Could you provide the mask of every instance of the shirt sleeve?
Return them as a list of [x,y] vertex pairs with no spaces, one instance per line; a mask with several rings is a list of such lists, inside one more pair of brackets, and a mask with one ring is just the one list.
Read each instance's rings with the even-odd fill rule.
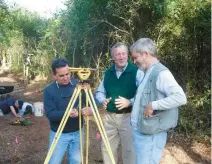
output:
[[24,111],[21,109],[19,109],[18,112],[19,115],[23,116],[24,115]]
[[98,105],[103,103],[105,101],[106,97],[106,91],[104,87],[104,77],[98,88],[96,92],[96,96],[95,97],[97,101],[97,103]]
[[186,95],[185,94],[183,90],[176,81],[172,74],[169,70],[166,70],[159,73],[156,83],[156,87],[158,91],[164,95],[166,97],[152,102],[152,106],[153,110],[165,110],[178,107],[187,103]]
[[16,101],[10,98],[7,100],[8,107],[9,106],[14,106],[15,102]]
[[[136,86],[138,87],[140,84],[144,77],[144,72],[139,69],[137,70],[136,79]],[[130,100],[132,106],[134,103],[134,98],[132,98]]]
[[46,114],[47,118],[51,121],[61,121],[63,116],[65,112],[66,111],[61,110],[57,110],[56,104],[53,97],[46,88],[44,91],[44,107]]
[[136,86],[138,87],[140,84],[144,77],[144,72],[139,69],[137,70],[136,79]]

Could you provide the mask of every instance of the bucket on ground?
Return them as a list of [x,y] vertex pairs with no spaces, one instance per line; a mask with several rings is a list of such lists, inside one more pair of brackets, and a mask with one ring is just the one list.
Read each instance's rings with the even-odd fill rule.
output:
[[4,116],[3,112],[2,112],[0,108],[0,116]]
[[34,115],[40,117],[38,116],[43,116],[43,102],[36,102],[34,103],[33,104],[33,105],[35,109]]

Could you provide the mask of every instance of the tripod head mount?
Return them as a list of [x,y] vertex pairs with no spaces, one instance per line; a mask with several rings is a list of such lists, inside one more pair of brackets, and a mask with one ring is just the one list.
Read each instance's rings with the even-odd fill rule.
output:
[[90,76],[91,74],[91,70],[93,70],[93,71],[97,69],[87,68],[79,68],[69,67],[70,72],[76,72],[79,79],[83,81],[87,80]]

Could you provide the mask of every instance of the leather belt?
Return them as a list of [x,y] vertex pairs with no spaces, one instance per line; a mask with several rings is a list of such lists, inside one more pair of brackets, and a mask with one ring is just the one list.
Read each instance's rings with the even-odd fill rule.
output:
[[124,108],[124,109],[116,111],[115,113],[118,114],[131,113],[132,109],[133,108]]

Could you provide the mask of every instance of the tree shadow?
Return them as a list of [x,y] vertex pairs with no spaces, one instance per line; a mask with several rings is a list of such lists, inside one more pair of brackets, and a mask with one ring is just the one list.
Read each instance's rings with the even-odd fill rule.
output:
[[[192,149],[192,145],[194,141],[190,140],[190,141],[185,138],[187,137],[183,137],[178,134],[175,134],[175,136],[170,136],[173,134],[169,134],[168,139],[168,141],[167,142],[172,145],[182,149],[190,159],[192,159],[194,163],[199,164],[211,164],[211,158],[209,159],[194,151],[194,149]],[[170,152],[172,156],[176,157],[178,155],[172,151],[172,147],[167,147],[167,148]],[[186,162],[187,163],[181,163],[183,162],[178,160],[180,159],[174,158],[176,159],[178,163],[186,164],[190,164]],[[210,155],[211,153],[211,148],[210,150]]]

